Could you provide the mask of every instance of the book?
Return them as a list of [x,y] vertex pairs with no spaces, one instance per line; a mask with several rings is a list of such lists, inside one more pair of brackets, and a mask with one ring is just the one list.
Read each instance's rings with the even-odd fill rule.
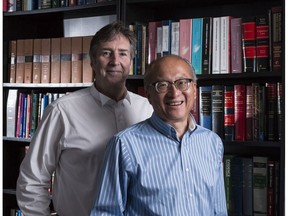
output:
[[39,104],[38,106],[39,100],[39,94],[34,92],[35,91],[32,91],[31,96],[32,103],[31,106],[31,120],[30,131],[30,135],[32,138],[37,128],[38,124],[38,108]]
[[243,72],[242,65],[242,18],[232,18],[231,21],[231,36],[230,34],[231,40],[231,73],[241,73]]
[[256,16],[256,56],[257,72],[268,71],[270,70],[269,63],[269,25],[268,16],[263,15],[261,16]]
[[[60,38],[51,38],[51,63],[50,61],[51,67],[51,83],[60,83],[60,46],[61,48],[60,44],[61,44]],[[89,61],[89,65],[90,67],[90,63]]]
[[226,199],[226,204],[228,215],[232,215],[232,206],[233,208],[232,199],[232,193],[231,195],[232,190],[231,173],[231,166],[232,160],[235,156],[236,155],[225,154],[223,157],[224,175],[224,183]]
[[231,73],[230,51],[230,45],[231,25],[231,16],[224,16],[220,17],[220,73],[222,74],[226,74]]
[[42,65],[41,72],[41,83],[50,83],[51,81],[51,72],[50,74],[51,68],[50,62],[51,48],[51,39],[49,38],[43,38],[45,39],[41,39],[41,48],[42,52],[41,57],[41,67]]
[[243,215],[248,216],[252,216],[253,214],[253,159],[250,157],[242,157],[243,171]]
[[32,83],[32,79],[33,63],[33,39],[25,39],[24,42],[24,54],[25,58],[24,69],[24,83]]
[[282,7],[280,6],[276,6],[271,8],[271,18],[272,38],[272,45],[271,43],[272,49],[272,70],[275,71],[281,71],[282,67],[282,42],[282,26],[283,20]]
[[16,75],[16,59],[17,45],[17,41],[15,40],[10,40],[9,43],[9,58],[8,62],[9,62],[8,68],[9,72],[9,82],[11,83],[15,83]]
[[245,123],[246,103],[246,88],[244,84],[235,84],[234,87],[234,105],[235,125],[235,140],[242,141],[246,140],[245,139],[246,123]]
[[90,44],[91,41],[93,36],[85,36],[82,38],[83,42],[83,54],[82,71],[83,83],[88,83],[93,82],[93,72],[90,63],[90,58],[89,54]]
[[17,104],[18,90],[16,89],[9,89],[8,94],[7,100],[6,119],[6,136],[9,137],[15,137],[16,128],[17,112]]
[[16,43],[17,43],[16,61],[16,83],[23,83],[24,81],[24,76],[25,64],[24,47],[24,39],[18,39]]
[[245,140],[250,141],[253,139],[253,128],[252,124],[253,120],[253,112],[254,108],[253,103],[254,100],[253,89],[252,85],[246,85],[246,104],[245,127]]
[[223,85],[212,85],[212,94],[211,98],[212,114],[211,112],[212,118],[212,131],[213,131],[218,134],[220,138],[223,138],[224,136],[224,90]]
[[220,23],[221,25],[220,17],[213,17],[213,25],[212,42],[212,74],[220,74],[220,36],[221,34],[220,29],[221,31]]
[[192,64],[194,68],[195,73],[198,74],[202,74],[202,45],[203,27],[203,18],[193,18],[192,21],[192,50],[191,48],[192,53],[191,56],[192,60]]
[[175,55],[179,55],[179,28],[180,24],[179,21],[172,21],[171,26],[171,54]]
[[232,214],[230,215],[243,215],[243,204],[244,202],[243,197],[244,193],[243,188],[243,158],[239,156],[235,156],[237,157],[232,158],[231,163],[231,190],[232,210]]
[[157,28],[158,22],[154,21],[152,21],[148,23],[148,56],[148,63],[149,65],[152,61],[156,59],[157,55],[156,56],[157,42]]
[[252,83],[253,104],[252,107],[253,107],[252,114],[252,139],[255,141],[259,141],[260,139],[260,104],[260,84],[258,83]]
[[191,63],[192,58],[191,58],[192,40],[192,19],[180,19],[179,22],[179,55]]
[[276,83],[266,83],[266,116],[267,120],[266,129],[267,133],[266,134],[266,140],[272,141],[277,140],[277,133],[278,135],[277,126],[277,87]]
[[282,84],[281,82],[277,82],[277,122],[278,140],[283,140],[282,135],[282,130],[283,116],[282,107],[283,103],[282,92]]
[[199,88],[196,88],[196,92],[194,101],[192,110],[190,112],[193,116],[196,123],[199,124]]
[[267,213],[267,164],[268,158],[264,156],[253,156],[253,211],[254,215],[265,216]]
[[212,32],[213,18],[211,17],[204,17],[203,20],[203,26],[202,45],[202,74],[211,74],[212,55]]
[[69,37],[62,37],[61,39],[60,46],[61,46],[60,50],[61,54],[60,59],[61,63],[60,64],[60,82],[63,83],[71,83],[71,38]]
[[200,125],[208,129],[212,130],[212,100],[212,86],[200,86],[199,89],[199,121]]
[[172,20],[162,20],[162,52],[162,56],[170,55],[171,53],[171,44],[172,24]]
[[160,20],[158,23],[157,21],[157,26],[156,31],[157,29],[156,33],[157,31],[156,38],[157,38],[156,41],[156,58],[161,57],[163,53],[162,52],[162,40],[163,34],[162,23]]
[[255,17],[253,16],[251,17],[242,17],[242,36],[243,64],[243,72],[256,72],[256,24]]
[[266,123],[267,125],[266,116],[266,89],[265,91],[266,87],[264,85],[260,85],[259,94],[259,141],[264,141],[266,137]]
[[275,190],[274,192],[275,186],[274,187],[275,183],[275,161],[269,159],[267,162],[267,216],[274,216],[275,210]]
[[224,88],[224,140],[231,141],[233,141],[235,137],[234,127],[235,123],[234,108],[234,85],[225,85]]
[[41,45],[42,43],[41,39],[34,39],[33,42],[33,64],[32,81],[34,83],[41,83],[41,71],[42,67],[41,63],[42,47]]
[[82,37],[72,37],[71,40],[71,52],[72,56],[71,63],[71,79],[72,83],[81,83],[82,81],[82,42]]

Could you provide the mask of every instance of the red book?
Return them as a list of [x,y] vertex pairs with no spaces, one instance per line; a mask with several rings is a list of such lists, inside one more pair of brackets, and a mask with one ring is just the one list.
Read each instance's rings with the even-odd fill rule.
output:
[[191,111],[191,113],[193,116],[197,124],[199,124],[199,90],[200,89],[196,88],[196,97],[194,101],[193,108]]
[[234,139],[234,126],[235,122],[234,109],[234,86],[232,85],[227,85],[225,86],[224,87],[224,139],[228,141],[233,141]]
[[234,86],[234,103],[235,111],[234,109],[235,115],[235,140],[244,141],[245,139],[245,130],[246,132],[245,123],[246,103],[246,88],[244,84],[237,84],[235,85]]
[[269,29],[268,16],[257,16],[256,19],[256,46],[257,66],[257,72],[265,71],[269,71]]
[[242,39],[243,59],[243,71],[246,72],[256,72],[256,27],[255,17],[244,17],[246,18],[242,18]]
[[148,23],[148,64],[149,64],[154,60],[156,59],[157,40],[157,22],[155,21]]

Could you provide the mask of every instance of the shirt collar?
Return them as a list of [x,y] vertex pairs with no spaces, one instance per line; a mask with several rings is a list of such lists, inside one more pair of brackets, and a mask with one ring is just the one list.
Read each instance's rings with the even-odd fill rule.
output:
[[[165,122],[154,112],[153,113],[150,119],[151,123],[155,128],[157,130],[166,136],[169,136],[167,137],[178,139],[176,131],[174,127],[169,124]],[[196,122],[192,114],[190,114],[190,118],[187,120],[189,121],[188,124],[189,124],[188,131],[190,135],[196,128]]]
[[120,102],[117,102],[103,94],[98,91],[94,85],[92,85],[90,89],[91,94],[96,100],[100,102],[102,106],[106,105],[107,104],[112,104],[121,103],[125,100],[127,100],[131,105],[131,100],[130,93],[128,90],[127,93],[124,99],[119,101]]

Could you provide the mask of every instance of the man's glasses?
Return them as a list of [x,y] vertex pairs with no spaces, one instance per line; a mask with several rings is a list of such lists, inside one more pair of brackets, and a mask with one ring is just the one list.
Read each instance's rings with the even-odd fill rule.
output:
[[155,87],[155,90],[159,93],[165,93],[167,92],[170,85],[174,85],[177,89],[181,91],[185,91],[189,88],[190,84],[193,80],[188,78],[182,78],[184,79],[179,79],[173,82],[165,81],[159,81],[154,83],[149,86],[151,86]]

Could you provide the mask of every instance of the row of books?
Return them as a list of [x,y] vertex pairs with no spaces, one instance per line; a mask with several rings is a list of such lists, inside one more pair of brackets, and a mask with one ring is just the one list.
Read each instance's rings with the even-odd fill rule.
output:
[[3,0],[3,12],[27,11],[43,9],[52,8],[65,7],[81,5],[85,5],[94,4],[102,2],[107,2],[112,1],[114,0]]
[[34,39],[21,39],[9,41],[9,82],[12,83],[86,83],[92,82],[93,78],[92,69],[90,65],[89,49],[92,36],[85,36],[83,37],[66,37],[56,38]]
[[48,104],[61,97],[66,94],[62,93],[44,93],[32,92],[30,93],[20,92],[16,89],[10,89],[8,93],[7,103],[7,107],[6,134],[7,137],[28,138],[26,139],[31,138],[34,134],[39,123],[43,115],[44,111]]
[[147,24],[137,22],[130,26],[135,30],[138,39],[136,60],[133,73],[136,74],[143,74],[144,70],[142,68],[158,57],[170,54],[180,55],[190,61],[194,68],[197,74],[241,73],[246,72],[277,71],[281,70],[282,65],[281,60],[282,51],[281,44],[282,39],[281,37],[283,26],[281,7],[273,7],[266,14],[248,17],[235,17],[231,16],[211,17],[205,17],[174,20],[170,19],[158,21],[152,21]]
[[224,180],[226,196],[226,201],[228,213],[229,216],[240,215],[259,215],[272,216],[279,215],[278,211],[279,195],[279,174],[280,170],[279,161],[271,159],[266,156],[255,156],[247,157],[232,155],[224,155],[224,159],[223,163],[224,169]]
[[222,85],[200,86],[198,90],[198,98],[196,101],[195,106],[192,112],[196,120],[200,125],[209,129],[217,133],[223,140],[230,141],[274,141],[281,140],[282,108],[282,84],[279,82],[275,83],[267,83],[263,84],[255,83],[249,84]]

